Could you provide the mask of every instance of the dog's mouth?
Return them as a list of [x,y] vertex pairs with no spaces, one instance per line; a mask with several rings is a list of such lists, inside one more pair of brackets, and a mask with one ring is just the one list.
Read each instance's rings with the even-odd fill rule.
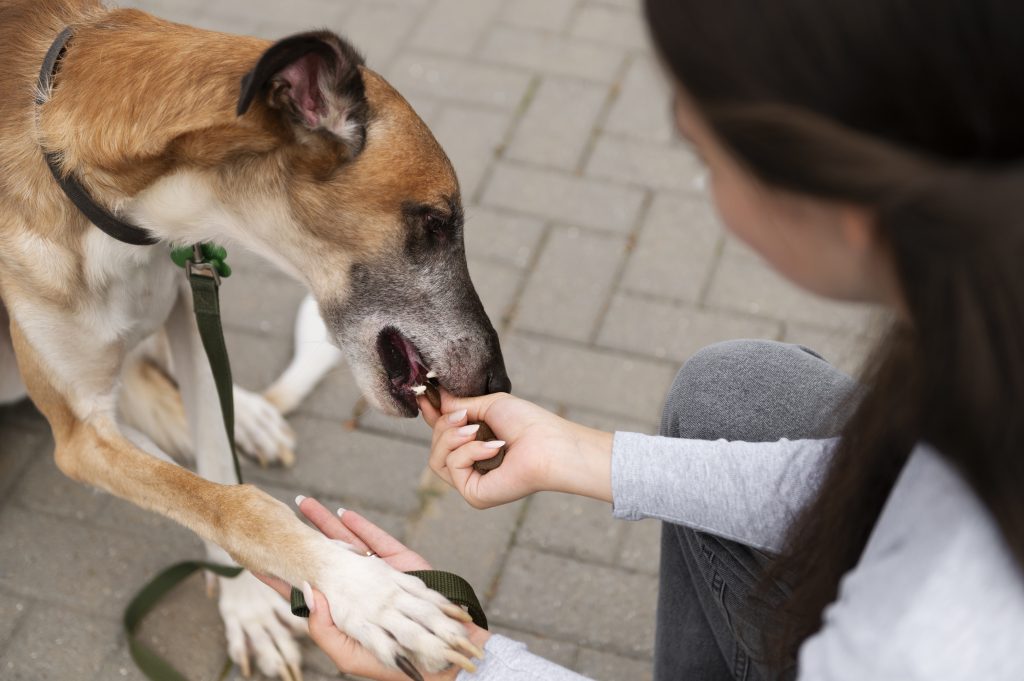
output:
[[415,397],[422,392],[423,387],[429,379],[436,382],[436,375],[429,369],[420,352],[413,342],[394,327],[386,327],[377,335],[377,351],[388,378],[388,390],[406,416],[412,417],[418,415],[419,409]]

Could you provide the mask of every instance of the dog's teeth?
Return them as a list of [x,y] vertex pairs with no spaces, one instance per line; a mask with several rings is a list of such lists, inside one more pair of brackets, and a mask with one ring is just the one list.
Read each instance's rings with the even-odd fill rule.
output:
[[420,395],[424,395],[427,389],[425,385],[417,385],[412,387],[412,391],[415,395],[419,396]]
[[431,370],[426,374],[426,378],[429,379],[433,379],[437,377],[437,373],[435,371]]

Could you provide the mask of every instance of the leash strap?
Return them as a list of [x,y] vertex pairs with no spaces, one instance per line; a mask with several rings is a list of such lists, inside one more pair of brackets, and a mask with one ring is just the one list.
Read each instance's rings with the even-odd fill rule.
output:
[[[405,573],[417,577],[429,588],[440,593],[453,603],[467,608],[469,614],[476,625],[484,629],[488,629],[488,623],[485,613],[479,600],[471,585],[463,578],[453,573],[439,570],[418,570]],[[302,591],[293,587],[291,593],[291,610],[293,615],[300,617],[309,618],[310,612]]]

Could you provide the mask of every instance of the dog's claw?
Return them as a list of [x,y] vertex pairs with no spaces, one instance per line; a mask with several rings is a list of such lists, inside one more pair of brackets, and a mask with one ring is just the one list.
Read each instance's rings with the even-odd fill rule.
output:
[[448,603],[441,606],[442,611],[447,615],[453,619],[468,623],[468,622],[472,622],[472,617],[458,605]]
[[443,657],[450,662],[460,667],[470,673],[474,673],[477,669],[474,663],[463,655],[453,650],[446,650]]
[[465,651],[476,658],[481,659],[485,656],[485,652],[466,638],[462,638],[456,639],[455,643]]
[[239,662],[240,670],[243,677],[247,679],[251,678],[251,670],[250,661],[248,655],[245,655]]
[[395,663],[402,672],[415,681],[424,681],[422,676],[409,659],[402,655],[397,655],[395,658]]
[[301,671],[292,665],[282,662],[279,668],[278,673],[282,681],[302,681]]

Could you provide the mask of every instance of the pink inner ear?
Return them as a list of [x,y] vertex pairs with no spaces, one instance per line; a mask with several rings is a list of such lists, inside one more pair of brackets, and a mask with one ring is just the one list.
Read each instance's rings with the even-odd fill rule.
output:
[[323,99],[319,90],[319,72],[321,65],[321,58],[315,54],[308,54],[282,70],[280,74],[289,84],[291,91],[291,97],[302,114],[307,124],[311,127],[316,127],[325,113],[323,109]]

